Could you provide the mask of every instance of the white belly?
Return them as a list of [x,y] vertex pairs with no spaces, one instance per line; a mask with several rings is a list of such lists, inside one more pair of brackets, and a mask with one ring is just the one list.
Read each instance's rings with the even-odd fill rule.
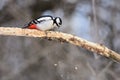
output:
[[37,23],[37,28],[44,31],[49,30],[54,28],[53,21],[54,20],[47,20],[49,21],[44,21],[38,24]]

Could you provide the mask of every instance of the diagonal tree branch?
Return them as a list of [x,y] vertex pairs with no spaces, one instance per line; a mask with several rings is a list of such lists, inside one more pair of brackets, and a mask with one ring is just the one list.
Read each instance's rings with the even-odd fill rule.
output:
[[120,55],[117,53],[109,49],[103,45],[101,44],[94,43],[78,37],[77,36],[73,36],[73,35],[60,32],[46,31],[33,30],[29,29],[14,28],[6,27],[0,27],[0,35],[7,35],[18,36],[33,37],[45,38],[49,39],[56,40],[56,39],[62,42],[67,42],[73,44],[77,46],[79,46],[93,52],[97,53],[101,55],[112,59],[116,61],[120,62]]

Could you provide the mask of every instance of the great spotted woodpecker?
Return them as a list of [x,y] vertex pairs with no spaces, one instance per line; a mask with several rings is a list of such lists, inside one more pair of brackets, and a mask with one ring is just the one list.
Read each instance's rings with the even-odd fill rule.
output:
[[36,29],[44,31],[52,30],[56,28],[58,28],[62,25],[62,21],[60,17],[53,17],[49,15],[44,15],[46,16],[41,16],[37,19],[35,19],[28,23],[27,26],[26,26],[23,28]]

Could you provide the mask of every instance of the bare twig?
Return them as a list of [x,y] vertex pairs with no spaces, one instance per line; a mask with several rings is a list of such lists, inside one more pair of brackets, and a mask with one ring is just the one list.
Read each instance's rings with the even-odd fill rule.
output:
[[[97,24],[97,16],[96,13],[97,13],[97,5],[96,5],[96,2],[97,0],[92,0],[92,13],[93,13],[93,27],[91,27],[91,29],[96,31],[91,31],[93,35],[94,34],[94,37],[93,37],[95,41],[97,42],[101,40],[99,39],[99,34],[98,34],[99,33],[99,29],[98,28],[99,28]],[[97,54],[94,54],[94,56],[95,58],[98,59],[99,57]],[[94,33],[95,33],[95,34]]]
[[116,61],[120,62],[120,55],[117,53],[111,50],[104,46],[104,45],[91,42],[88,41],[83,39],[76,36],[73,36],[73,35],[60,32],[46,31],[33,30],[29,29],[13,28],[5,27],[7,28],[3,27],[0,27],[0,35],[7,35],[18,36],[33,37],[37,37],[51,39],[53,40],[56,39],[63,42],[67,42],[73,44],[77,46],[80,46],[90,51],[95,52],[101,55],[112,59]]

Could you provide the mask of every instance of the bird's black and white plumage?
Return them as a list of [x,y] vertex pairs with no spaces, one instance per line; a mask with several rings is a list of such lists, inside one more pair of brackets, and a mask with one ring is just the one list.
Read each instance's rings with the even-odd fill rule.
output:
[[40,17],[36,19],[31,21],[32,22],[29,22],[27,26],[23,27],[25,28],[34,29],[38,29],[44,31],[50,30],[55,28],[59,28],[62,24],[62,21],[60,17],[53,17],[49,15],[44,15],[46,16],[40,16]]

